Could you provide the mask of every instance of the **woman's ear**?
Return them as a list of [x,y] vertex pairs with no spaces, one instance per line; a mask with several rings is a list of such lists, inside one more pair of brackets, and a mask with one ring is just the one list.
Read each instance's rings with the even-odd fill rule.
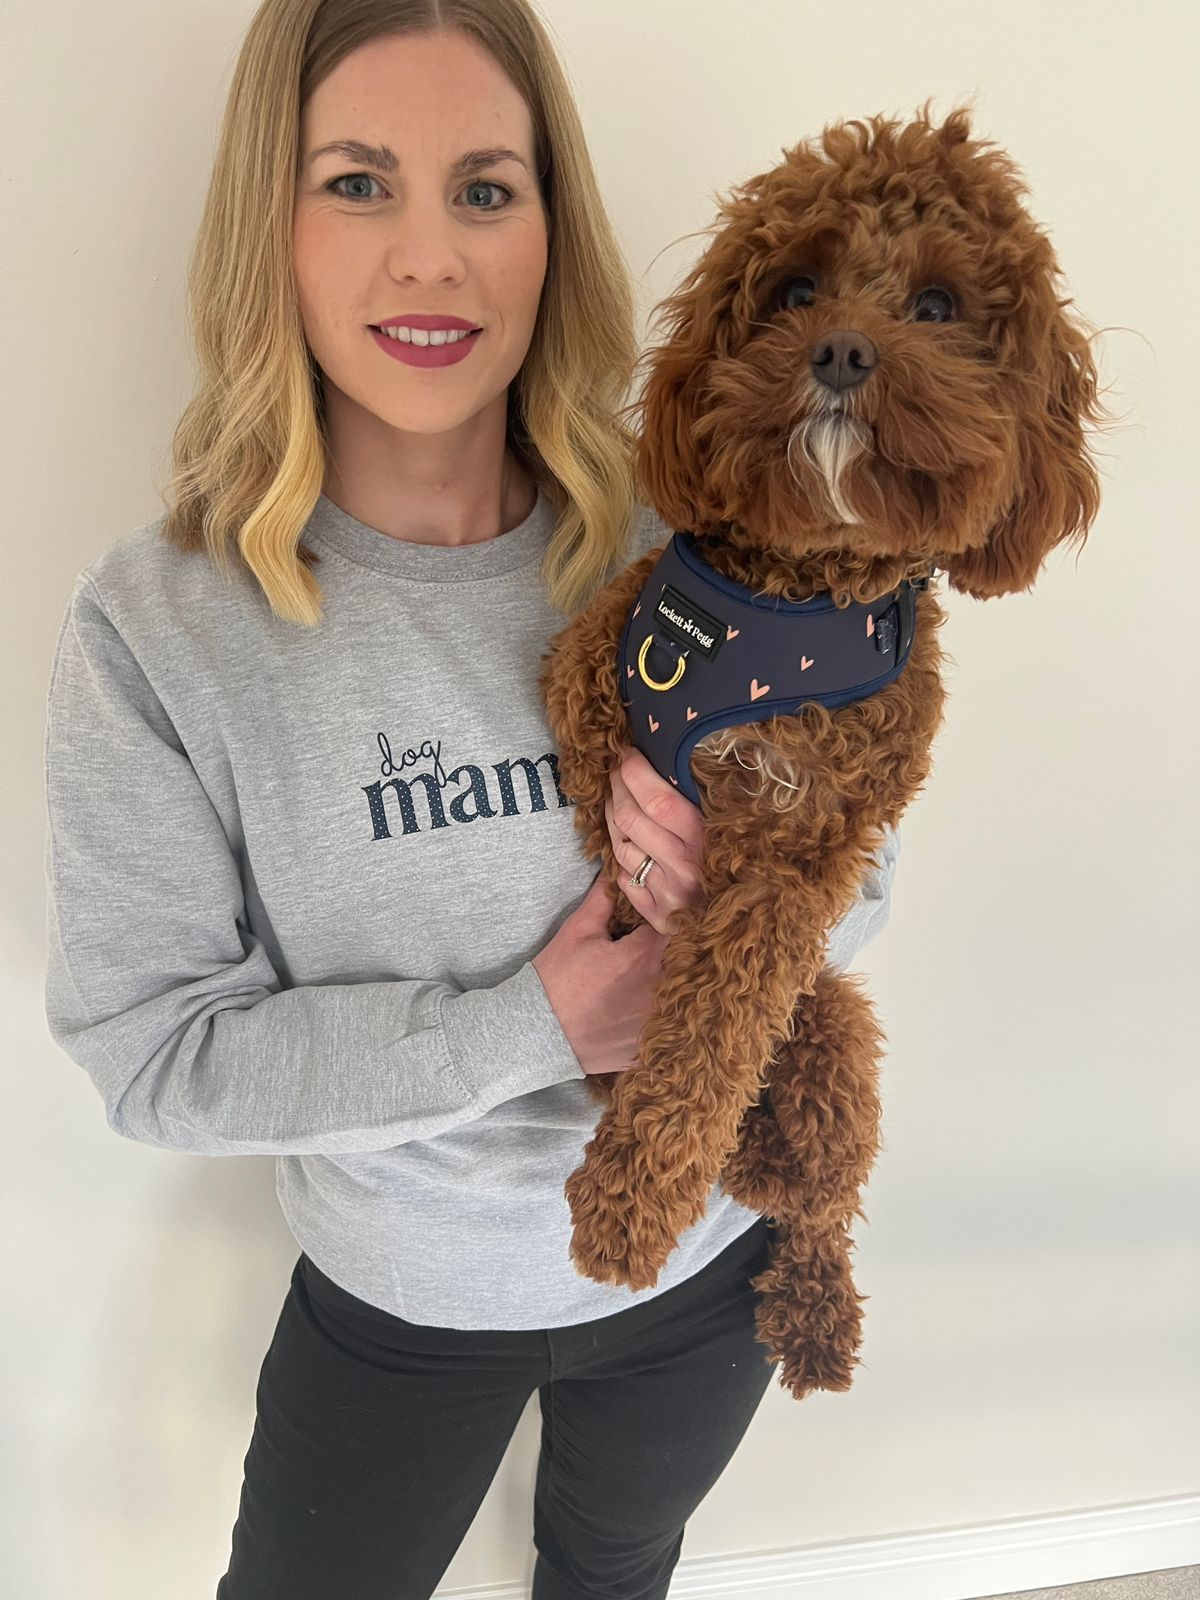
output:
[[1097,375],[1087,335],[1066,315],[1054,296],[1047,271],[1045,293],[1026,297],[1023,312],[1007,317],[998,330],[996,357],[998,369],[1016,374],[1012,389],[1017,429],[1016,487],[1012,501],[994,524],[983,546],[937,557],[953,589],[982,600],[1029,589],[1048,554],[1059,544],[1075,536],[1082,545],[1100,506],[1100,485],[1084,431],[1102,420],[1105,414],[1097,393]]

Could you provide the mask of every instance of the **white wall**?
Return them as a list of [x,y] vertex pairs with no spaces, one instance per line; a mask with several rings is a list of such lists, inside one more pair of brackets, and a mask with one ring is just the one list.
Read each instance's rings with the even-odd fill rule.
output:
[[[606,198],[648,312],[692,262],[717,193],[834,119],[977,99],[976,131],[1009,147],[1031,181],[1033,210],[1054,237],[1075,303],[1098,326],[1111,405],[1126,421],[1103,445],[1104,508],[1082,555],[1057,558],[1032,595],[985,604],[950,595],[951,701],[930,784],[906,816],[891,928],[861,957],[888,1033],[884,1151],[868,1189],[855,1266],[868,1301],[863,1369],[850,1393],[795,1400],[773,1385],[735,1459],[690,1523],[684,1558],[912,1531],[1187,1494],[1199,1489],[1197,1191],[1197,911],[1198,413],[1196,27],[1182,0],[1102,7],[1013,0],[993,11],[935,0],[836,7],[746,0],[541,0],[576,89]],[[191,390],[182,281],[230,73],[252,0],[8,0],[4,9],[3,440],[6,571],[3,866],[4,1178],[3,1548],[21,1598],[211,1595],[228,1553],[258,1374],[297,1251],[276,1209],[270,1159],[191,1159],[116,1140],[94,1090],[50,1040],[43,1020],[42,729],[50,650],[75,572],[111,541],[157,513],[172,427]],[[537,1420],[534,1400],[444,1586],[526,1580]]]

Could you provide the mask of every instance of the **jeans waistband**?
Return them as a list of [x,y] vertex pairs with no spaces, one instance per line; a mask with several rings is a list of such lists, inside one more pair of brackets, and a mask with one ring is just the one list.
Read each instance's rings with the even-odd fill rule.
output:
[[[699,1270],[665,1291],[595,1320],[615,1327],[641,1317],[657,1318],[670,1307],[687,1305],[693,1297],[707,1297],[714,1285],[743,1272],[765,1247],[769,1232],[769,1222],[761,1216]],[[357,1297],[326,1276],[303,1251],[292,1274],[302,1276],[307,1292],[338,1316],[400,1328],[423,1328]],[[431,1327],[425,1330],[431,1335],[443,1333],[452,1338],[498,1340],[505,1344],[535,1339],[547,1330],[462,1330]]]

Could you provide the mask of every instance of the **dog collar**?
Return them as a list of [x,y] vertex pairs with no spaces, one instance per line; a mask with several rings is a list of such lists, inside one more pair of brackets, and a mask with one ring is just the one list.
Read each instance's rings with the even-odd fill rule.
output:
[[627,614],[617,652],[618,677],[634,743],[658,771],[698,806],[702,802],[691,775],[690,755],[698,740],[717,729],[802,710],[806,702],[837,708],[879,692],[898,676],[908,657],[914,633],[917,589],[927,589],[932,572],[872,601],[838,608],[828,592],[799,603],[755,593],[749,586],[715,571],[700,555],[694,533],[675,531]]

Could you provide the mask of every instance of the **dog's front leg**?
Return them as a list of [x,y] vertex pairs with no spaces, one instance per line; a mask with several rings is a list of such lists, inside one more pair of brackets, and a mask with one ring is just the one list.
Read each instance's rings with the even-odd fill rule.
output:
[[797,993],[813,990],[825,963],[827,897],[798,871],[781,871],[771,880],[736,883],[714,894],[703,908],[684,914],[663,955],[662,973],[640,1044],[638,1064],[612,1079],[612,1100],[601,1116],[582,1163],[564,1186],[574,1224],[570,1255],[579,1270],[596,1281],[622,1283],[636,1289],[653,1286],[680,1233],[704,1215],[707,1198],[738,1143],[741,1120],[757,1098],[772,1052],[790,1034]]
[[574,821],[587,858],[602,856],[609,839],[604,813],[609,775],[619,762],[622,747],[632,742],[618,677],[617,650],[627,612],[661,553],[656,549],[629,566],[607,585],[578,616],[550,640],[544,655],[538,683],[549,727],[556,744],[559,776],[563,792],[576,806]]

